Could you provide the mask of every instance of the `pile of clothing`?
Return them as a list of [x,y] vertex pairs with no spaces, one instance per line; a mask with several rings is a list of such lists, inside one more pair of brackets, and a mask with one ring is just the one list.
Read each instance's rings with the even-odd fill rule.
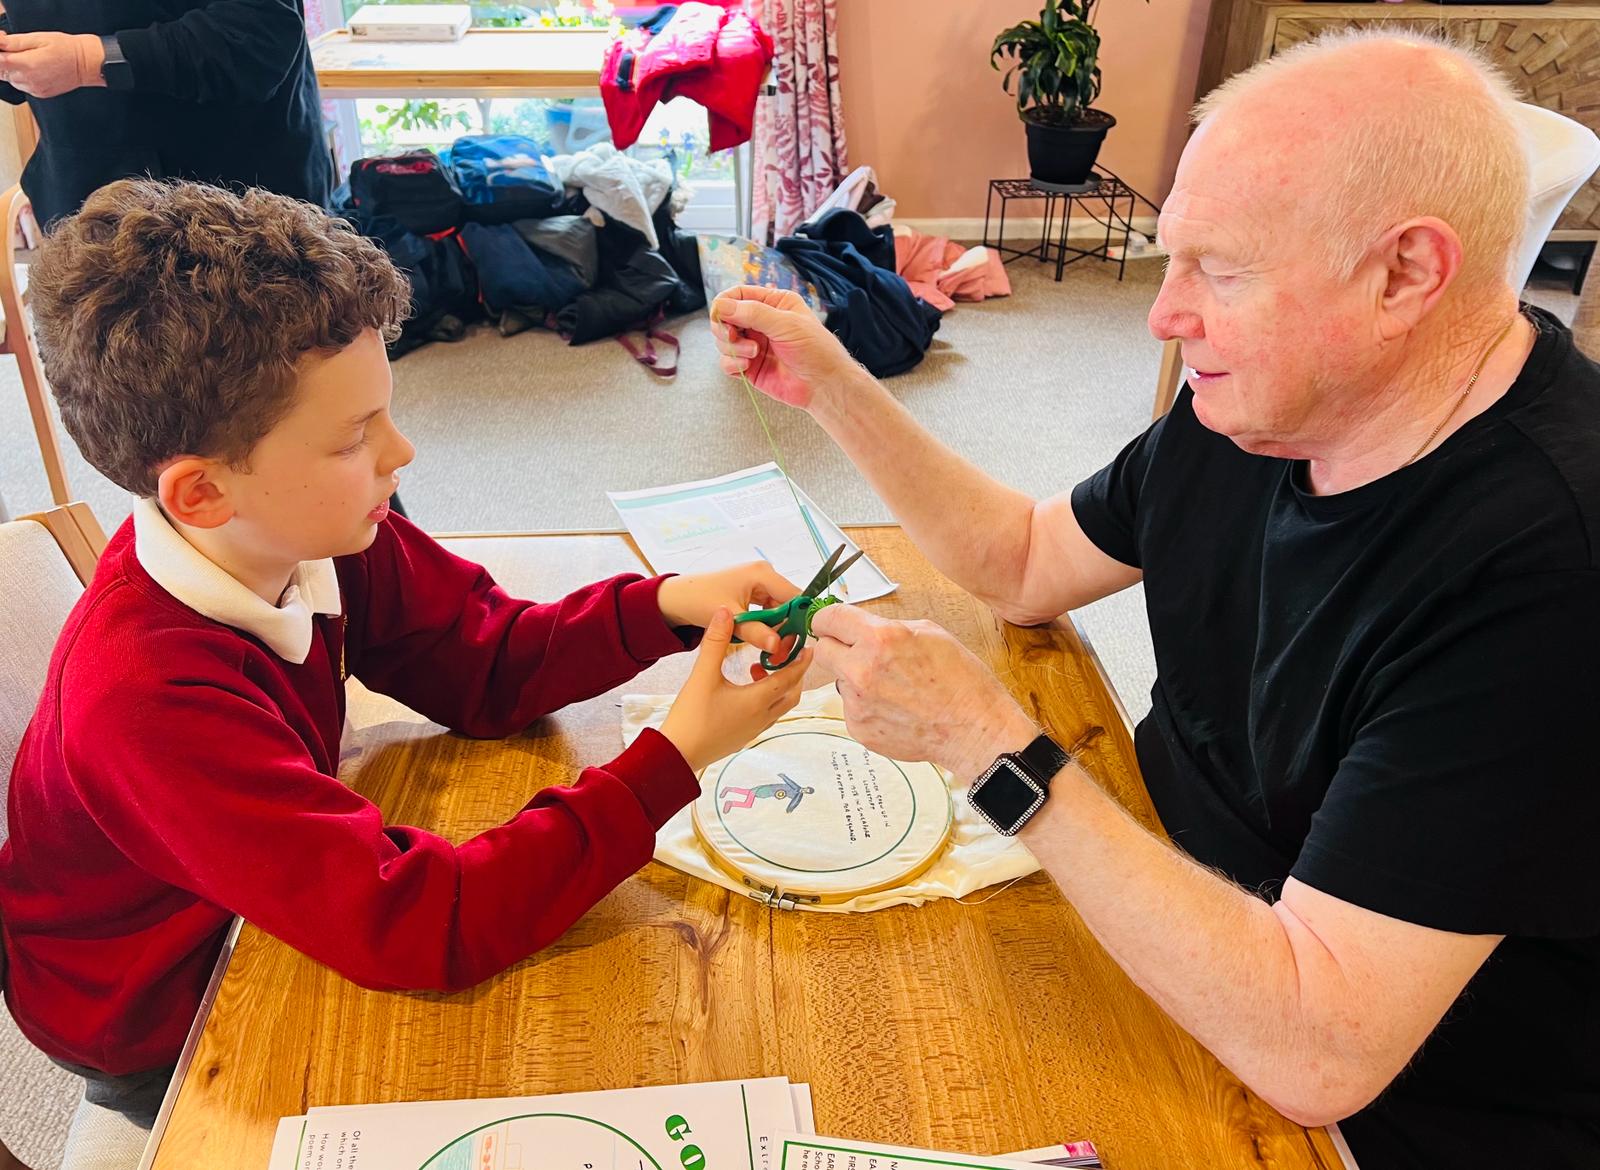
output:
[[650,326],[664,315],[690,311],[704,305],[695,240],[675,227],[673,175],[665,160],[637,161],[603,142],[576,154],[551,156],[533,139],[510,134],[459,138],[442,156],[426,151],[358,160],[333,209],[383,246],[412,282],[412,312],[390,354],[396,357],[432,340],[459,340],[470,321],[488,318],[506,335],[541,324],[557,330],[573,345]]
[[923,360],[943,317],[957,300],[977,301],[1011,292],[1008,278],[998,253],[983,247],[967,249],[946,239],[891,226],[895,202],[880,192],[870,167],[855,170],[792,235],[778,240],[775,247],[815,289],[824,306],[826,324],[843,342],[847,350],[876,376],[890,376],[910,369]]

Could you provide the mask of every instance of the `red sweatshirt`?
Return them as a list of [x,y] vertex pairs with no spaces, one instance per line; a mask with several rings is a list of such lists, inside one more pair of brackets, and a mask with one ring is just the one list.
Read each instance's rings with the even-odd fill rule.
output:
[[542,790],[510,821],[456,846],[422,829],[385,825],[378,808],[336,779],[345,703],[340,651],[351,675],[447,727],[484,737],[509,735],[565,704],[602,693],[689,643],[665,624],[656,603],[660,580],[623,575],[544,605],[511,599],[479,567],[452,555],[402,518],[391,517],[367,551],[335,562],[345,615],[318,615],[307,661],[288,663],[250,635],[202,616],[159,587],[137,559],[130,521],[115,535],[56,646],[43,696],[16,758],[9,798],[10,839],[0,851],[0,932],[9,961],[5,992],[20,1029],[48,1055],[120,1075],[175,1062],[233,915],[237,914],[365,987],[456,990],[484,980],[546,945],[651,856],[655,831],[698,794],[695,776],[670,742],[649,730],[610,764],[586,769],[574,785]]

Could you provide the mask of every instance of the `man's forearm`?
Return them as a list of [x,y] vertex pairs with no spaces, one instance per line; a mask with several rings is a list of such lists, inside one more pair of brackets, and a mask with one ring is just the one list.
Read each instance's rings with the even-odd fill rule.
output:
[[987,602],[1006,601],[1019,594],[1026,565],[1034,500],[994,480],[928,433],[894,397],[866,371],[857,368],[847,379],[817,395],[810,412],[881,497],[919,550],[947,577]]
[[1339,965],[1311,933],[1263,901],[1204,868],[1140,826],[1077,766],[1070,766],[1057,776],[1044,809],[1022,832],[1024,841],[1111,956],[1168,1014],[1268,1102],[1298,1121],[1320,1124],[1365,1105],[1363,1054],[1347,1045],[1343,1021],[1329,1018],[1325,1004],[1342,1002]]

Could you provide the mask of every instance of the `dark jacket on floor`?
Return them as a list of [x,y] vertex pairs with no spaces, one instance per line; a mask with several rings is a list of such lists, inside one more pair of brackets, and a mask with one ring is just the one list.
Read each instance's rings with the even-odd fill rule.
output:
[[85,87],[48,99],[34,99],[0,82],[0,99],[15,105],[26,100],[41,128],[41,141],[20,179],[41,224],[76,211],[90,192],[118,178],[146,175],[256,186],[325,206],[333,173],[322,131],[322,114],[299,0],[5,0],[5,23],[11,32],[115,33],[132,71],[133,90]]
[[798,234],[778,240],[777,246],[816,286],[828,308],[826,326],[839,337],[850,354],[880,378],[904,372],[920,362],[940,324],[941,312],[915,296],[896,271],[893,233],[888,226],[873,230],[858,212],[837,208],[798,230]]

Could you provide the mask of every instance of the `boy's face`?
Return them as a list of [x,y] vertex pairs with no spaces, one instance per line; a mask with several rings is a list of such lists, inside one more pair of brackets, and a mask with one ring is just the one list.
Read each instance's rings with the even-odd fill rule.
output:
[[390,418],[392,379],[382,338],[370,329],[332,357],[309,356],[301,362],[295,406],[250,452],[247,471],[229,470],[226,490],[232,505],[229,534],[254,560],[297,562],[360,552],[370,546],[398,483],[397,472],[411,461],[416,451]]

